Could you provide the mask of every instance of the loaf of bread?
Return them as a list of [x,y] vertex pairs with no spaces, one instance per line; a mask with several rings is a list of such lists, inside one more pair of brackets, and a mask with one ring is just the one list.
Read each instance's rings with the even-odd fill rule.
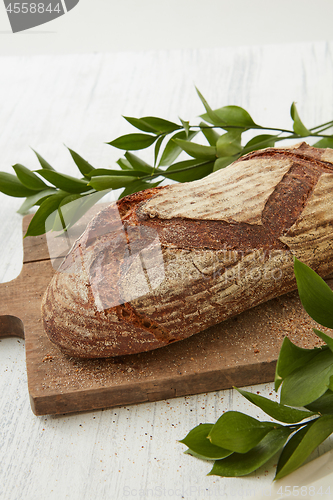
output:
[[184,339],[245,310],[296,288],[293,267],[293,254],[323,277],[333,272],[333,149],[315,149],[304,143],[289,149],[270,148],[248,154],[227,167],[197,181],[146,190],[126,197],[104,209],[89,223],[84,233],[76,242],[49,284],[42,302],[42,317],[47,335],[66,355],[83,358],[107,357],[148,351]]

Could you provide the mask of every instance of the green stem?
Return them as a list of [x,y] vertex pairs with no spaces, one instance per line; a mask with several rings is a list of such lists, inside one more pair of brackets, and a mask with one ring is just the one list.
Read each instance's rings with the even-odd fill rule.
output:
[[[210,161],[204,161],[195,165],[172,171],[168,172],[171,176],[172,175],[178,173],[180,173],[186,171],[209,164],[213,160],[208,160]],[[162,176],[166,178],[165,173],[166,175],[167,171],[162,171],[146,176],[138,178],[141,180],[150,180],[157,177]]]
[[[246,128],[246,130],[267,130],[276,131],[280,133],[286,133],[291,134],[295,137],[301,137],[293,131],[288,129],[284,129],[272,127],[268,127],[256,125],[250,127],[238,126],[234,125],[218,126],[203,126],[205,125],[197,126],[194,125],[189,128],[197,128],[204,129],[202,128],[213,129],[220,128],[227,129],[231,128],[232,129],[242,129]],[[308,129],[311,132],[315,130],[319,129],[315,134],[309,134],[309,136],[319,136],[319,133],[333,126],[333,121]]]
[[327,122],[323,124],[317,126],[309,129],[311,131],[313,131],[317,129],[321,129],[322,127],[326,127],[322,130],[326,130],[326,129],[331,127],[332,125],[333,127],[333,120],[328,122]]
[[277,131],[281,133],[286,133],[293,134],[295,133],[291,130],[287,129],[282,129],[271,127],[265,127],[258,125],[248,126],[248,127],[233,125],[228,125],[224,126],[220,125],[206,126],[198,126],[192,125],[194,126],[190,126],[190,129],[195,128],[203,129],[204,128],[214,129],[217,128],[221,128],[226,130],[230,128],[231,129],[252,130],[250,129],[257,130],[268,130]]
[[317,133],[313,134],[309,134],[308,138],[309,137],[315,137],[328,138],[332,138],[332,135],[323,134]]
[[[275,142],[277,142],[288,139],[299,138],[299,136],[294,134],[294,135],[286,137],[276,137]],[[252,151],[254,151],[252,147],[246,148],[244,147],[241,153],[241,155],[247,154],[248,153]],[[260,144],[257,144],[255,150],[260,149]]]
[[269,130],[276,131],[281,133],[285,133],[292,134],[294,135],[294,131],[287,129],[282,129],[271,127],[265,127],[257,125],[250,128],[264,130]]
[[325,127],[317,131],[316,134],[317,135],[322,132],[326,130],[331,128],[333,125],[333,124],[330,125]]

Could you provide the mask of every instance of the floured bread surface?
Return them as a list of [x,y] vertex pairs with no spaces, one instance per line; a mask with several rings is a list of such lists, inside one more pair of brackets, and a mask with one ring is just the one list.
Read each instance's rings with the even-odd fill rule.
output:
[[[260,168],[256,168],[258,160],[254,159],[233,164],[208,176],[204,181],[202,179],[189,183],[173,185],[157,194],[154,198],[150,199],[139,211],[140,215],[146,215],[150,217],[157,217],[162,219],[185,218],[200,220],[223,220],[230,223],[237,222],[246,222],[252,224],[261,224],[261,214],[269,197],[283,177],[289,170],[292,163],[291,159],[269,157],[261,159]],[[206,186],[203,192],[203,181]]]
[[333,272],[333,210],[333,157],[332,150],[315,149],[303,143],[291,149],[270,148],[249,154],[226,168],[197,181],[148,190],[126,197],[102,211],[91,221],[83,235],[79,238],[50,283],[43,300],[42,313],[46,334],[64,353],[78,357],[107,357],[151,350],[188,337],[260,303],[296,288],[293,270],[293,254],[324,276]]

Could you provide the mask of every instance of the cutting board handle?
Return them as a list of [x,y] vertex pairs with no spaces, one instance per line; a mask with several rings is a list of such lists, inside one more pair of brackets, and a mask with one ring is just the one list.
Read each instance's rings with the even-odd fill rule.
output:
[[22,320],[15,316],[7,315],[5,316],[0,316],[0,338],[9,337],[15,337],[24,338],[24,326]]
[[9,337],[17,337],[24,338],[24,326],[23,322],[19,317],[24,309],[24,305],[22,303],[22,296],[20,301],[15,300],[19,297],[23,295],[21,275],[12,281],[0,284],[0,338]]
[[[48,249],[45,235],[35,237],[25,238],[23,242],[23,267],[20,275],[10,282],[0,283],[0,338],[9,337],[17,337],[24,338],[24,330],[28,328],[31,321],[31,317],[34,317],[33,309],[37,297],[38,299],[45,289],[45,282],[39,283],[42,277],[34,265],[37,262],[49,261]],[[22,222],[24,235],[34,214],[31,214],[24,217]]]

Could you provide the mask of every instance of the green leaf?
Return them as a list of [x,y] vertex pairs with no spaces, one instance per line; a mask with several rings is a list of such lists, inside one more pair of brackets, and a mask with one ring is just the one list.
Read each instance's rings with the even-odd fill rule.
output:
[[102,198],[109,191],[104,191],[102,192],[96,192],[89,194],[79,195],[81,194],[73,194],[66,197],[59,204],[57,213],[55,215],[52,228],[53,231],[66,231],[82,218],[86,212]]
[[199,159],[208,160],[216,160],[216,148],[211,146],[205,146],[187,141],[180,139],[174,139],[175,143],[183,150],[188,154],[193,157]]
[[333,136],[329,137],[326,137],[321,139],[314,144],[313,143],[313,147],[322,148],[333,148]]
[[314,401],[305,407],[311,411],[319,412],[322,414],[332,414],[333,416],[333,391],[328,389],[322,396]]
[[189,121],[185,121],[180,118],[180,120],[183,126],[186,136],[187,140],[188,139],[190,130],[190,125]]
[[226,125],[226,122],[222,119],[214,112],[205,99],[199,90],[196,88],[198,95],[206,110],[206,115],[202,115],[200,116],[206,120],[204,121],[208,121],[214,125],[221,126]]
[[120,137],[108,143],[109,144],[119,149],[128,150],[141,150],[146,148],[152,145],[156,141],[157,137],[152,135],[144,134],[128,134]]
[[125,153],[125,157],[130,164],[135,170],[142,171],[149,174],[153,172],[154,168],[144,161],[135,155],[129,152]]
[[328,389],[332,391],[333,391],[333,376],[331,376],[329,382],[329,384]]
[[272,428],[282,427],[278,424],[270,422],[261,422],[256,419],[242,413],[234,411],[228,411],[222,415],[214,425],[209,434],[208,437],[212,443],[223,448],[240,453],[245,453],[257,445]]
[[217,157],[228,157],[239,154],[242,150],[241,141],[241,132],[237,131],[230,131],[220,136],[216,144]]
[[160,136],[158,140],[157,140],[155,144],[154,155],[154,166],[156,166],[159,153],[162,143],[165,137],[166,136]]
[[213,128],[207,125],[207,123],[203,122],[200,123],[200,128],[203,134],[211,146],[216,146],[217,140],[219,139],[220,135],[220,134],[216,132]]
[[224,106],[224,107],[217,109],[213,111],[214,115],[214,121],[212,120],[211,115],[207,112],[206,114],[200,115],[204,120],[214,124],[215,125],[220,125],[221,128],[228,129],[228,127],[233,128],[235,127],[241,129],[245,130],[257,126],[247,111],[241,107],[237,106]]
[[318,323],[329,328],[333,328],[333,292],[323,279],[319,277],[317,273],[300,261],[294,257],[294,270],[296,278],[299,295],[303,306],[307,313]]
[[135,178],[143,177],[148,175],[147,172],[143,171],[133,170],[135,169],[123,170],[110,169],[98,168],[100,169],[95,169],[92,174],[93,174],[92,177],[104,176],[109,175],[114,176],[118,176],[123,177],[121,176],[137,177]]
[[33,151],[36,155],[40,164],[41,164],[42,168],[42,169],[49,170],[55,170],[42,156],[33,149],[32,149]]
[[221,460],[217,460],[208,475],[215,475],[229,477],[235,477],[247,475],[254,471],[263,465],[279,451],[283,446],[291,432],[291,430],[282,426],[281,428],[270,430],[256,446],[246,453],[235,453]]
[[229,105],[215,110],[215,113],[224,121],[229,125],[247,128],[250,128],[256,125],[249,113],[243,108],[238,106],[233,105]]
[[126,186],[132,182],[137,180],[137,177],[131,176],[101,175],[103,176],[92,177],[89,183],[89,185],[98,191],[109,189],[113,189],[113,190],[121,188]]
[[48,188],[48,186],[36,175],[27,168],[21,164],[17,164],[12,167],[21,183],[25,185],[26,187],[35,191],[40,191]]
[[307,425],[308,429],[303,432],[301,436],[295,439],[296,443],[289,443],[293,440],[294,436],[291,439],[287,444],[281,455],[277,468],[277,472],[274,480],[284,477],[292,472],[302,465],[307,458],[315,449],[321,443],[333,432],[333,415],[324,415],[313,422]]
[[61,209],[63,219],[67,230],[83,217],[84,214],[102,198],[110,191],[106,190],[104,191],[95,192],[82,195],[75,194],[70,196],[63,199],[59,206],[58,210]]
[[207,461],[211,461],[212,459],[207,458],[204,456],[199,454],[188,448],[184,452],[184,454],[187,454],[193,457],[198,459]]
[[56,193],[56,189],[48,189],[38,192],[33,195],[26,198],[17,212],[23,215],[24,215],[34,206],[39,202],[42,202],[44,198],[46,198]]
[[145,117],[144,119],[146,123],[155,128],[156,132],[166,134],[173,132],[182,128],[181,126],[175,123],[161,118],[155,117]]
[[82,175],[86,177],[90,178],[94,169],[95,168],[91,165],[77,153],[71,149],[67,148],[69,151],[74,161]]
[[[277,467],[276,474],[281,470],[295,451],[310,428],[313,425],[314,421],[310,422],[299,429],[294,433],[285,446],[281,454],[280,455]],[[277,479],[277,477],[274,478]]]
[[279,355],[276,367],[275,382],[275,391],[277,391],[283,379],[297,369],[308,364],[308,362],[316,356],[321,350],[320,348],[309,349],[301,348],[292,343],[288,337],[285,337],[282,344]]
[[213,170],[214,172],[221,169],[226,167],[238,159],[239,155],[235,155],[237,156],[223,157],[217,158],[217,160],[215,161]]
[[34,195],[36,191],[28,188],[20,182],[20,181],[15,175],[8,173],[4,172],[0,172],[0,192],[1,192],[9,196],[16,197],[28,197]]
[[82,203],[83,196],[79,194],[71,194],[62,199],[55,214],[54,220],[52,226],[52,231],[59,231],[68,229],[71,221],[78,207],[78,205]]
[[102,198],[108,191],[93,192],[81,195],[82,194],[71,194],[64,197],[60,202],[57,209],[47,217],[45,227],[45,232],[50,230],[55,231],[67,231],[77,222],[83,217],[86,212]]
[[207,437],[214,424],[200,424],[191,430],[182,441],[181,439],[180,442],[186,445],[190,449],[187,453],[195,452],[197,458],[208,460],[214,460],[223,458],[230,455],[232,451],[221,448],[212,444]]
[[328,349],[321,351],[311,360],[305,365],[294,371],[284,379],[282,387],[280,400],[282,404],[290,405],[299,407],[306,406],[324,394],[328,388],[330,383],[330,377],[333,376],[333,353]]
[[150,133],[155,133],[157,132],[155,128],[145,121],[145,118],[137,118],[133,117],[123,116],[123,118],[136,128],[142,131]]
[[136,128],[145,132],[160,133],[168,133],[172,132],[181,128],[178,124],[167,120],[156,117],[149,116],[140,118],[128,117],[124,116],[124,118]]
[[256,394],[255,394],[239,389],[236,390],[241,394],[248,400],[263,410],[267,414],[277,420],[281,422],[290,423],[297,423],[305,419],[315,415],[315,413],[307,411],[300,410],[293,408],[289,407]]
[[314,328],[313,327],[313,331],[327,344],[329,348],[333,353],[333,338],[318,330]]
[[297,110],[295,102],[293,102],[291,106],[290,113],[294,123],[293,124],[293,128],[294,132],[302,137],[310,136],[309,135],[311,134],[309,130],[305,127],[300,118]]
[[153,183],[145,182],[147,181],[136,180],[127,185],[119,197],[119,199],[137,192],[142,191],[146,189],[151,189],[158,186],[161,182],[162,181],[160,181]]
[[62,174],[55,171],[47,170],[41,169],[43,170],[37,170],[37,172],[48,181],[55,186],[64,191],[75,194],[91,190],[87,183],[87,181],[81,180],[66,174]]
[[276,135],[265,134],[261,134],[256,136],[250,140],[248,142],[244,147],[244,151],[248,152],[257,150],[270,147],[274,147],[276,140],[277,142],[278,136]]
[[[173,135],[169,140],[166,145],[160,159],[159,166],[168,166],[172,164],[177,158],[182,151],[182,149],[176,144],[175,139],[180,139],[185,140],[187,139],[186,134],[183,130]],[[194,131],[190,131],[188,137],[189,141],[196,136],[198,132]]]
[[121,158],[116,162],[120,167],[121,169],[126,171],[127,170],[133,170],[133,168],[131,164],[130,164],[126,158]]
[[189,182],[195,180],[200,179],[210,174],[213,170],[214,162],[204,162],[198,159],[191,160],[187,160],[182,162],[175,163],[169,167],[163,173],[164,176],[169,179],[175,180],[179,182]]
[[45,233],[45,224],[46,220],[52,213],[56,213],[57,209],[61,202],[69,194],[67,193],[61,192],[48,197],[42,203],[32,219],[29,225],[26,233],[24,237],[31,236],[38,236]]

